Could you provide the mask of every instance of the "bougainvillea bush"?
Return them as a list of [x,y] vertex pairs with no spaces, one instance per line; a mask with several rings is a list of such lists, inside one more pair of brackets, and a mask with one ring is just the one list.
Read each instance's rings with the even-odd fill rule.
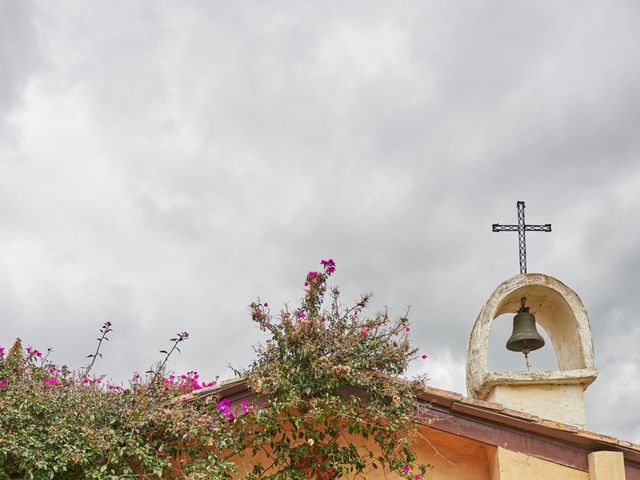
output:
[[[171,349],[161,351],[165,358],[142,376],[136,374],[126,388],[112,385],[91,373],[103,342],[112,331],[110,322],[103,325],[97,347],[88,367],[77,371],[49,362],[48,355],[18,342],[7,352],[0,346],[0,478],[59,479],[165,478],[218,479],[236,478],[286,480],[306,479],[365,478],[374,470],[383,470],[389,478],[421,479],[428,466],[417,464],[412,448],[417,382],[400,379],[417,352],[408,342],[409,322],[406,316],[392,318],[387,311],[366,315],[371,295],[364,295],[352,306],[341,305],[337,287],[329,288],[326,282],[336,269],[334,260],[322,260],[320,271],[309,271],[304,281],[304,296],[299,306],[272,315],[266,302],[253,302],[250,307],[252,319],[268,334],[267,342],[255,348],[255,361],[239,372],[254,393],[254,400],[235,405],[217,395],[213,382],[203,382],[195,370],[178,375],[168,371],[168,360],[188,337],[185,331],[172,338]],[[187,395],[196,389],[206,395]]]

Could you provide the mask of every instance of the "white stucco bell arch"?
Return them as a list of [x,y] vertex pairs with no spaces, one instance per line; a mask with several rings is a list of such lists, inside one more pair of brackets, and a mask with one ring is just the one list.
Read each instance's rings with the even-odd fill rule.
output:
[[[581,300],[575,292],[557,279],[547,275],[536,273],[516,275],[498,286],[488,299],[477,318],[468,342],[466,375],[467,389],[471,397],[484,399],[496,385],[559,384],[581,384],[584,389],[596,378],[591,330],[586,310]],[[546,331],[557,358],[559,369],[555,371],[537,372],[487,372],[489,337],[494,319],[506,313],[516,313],[520,307],[521,297],[526,297],[526,304],[535,316],[537,321]]]

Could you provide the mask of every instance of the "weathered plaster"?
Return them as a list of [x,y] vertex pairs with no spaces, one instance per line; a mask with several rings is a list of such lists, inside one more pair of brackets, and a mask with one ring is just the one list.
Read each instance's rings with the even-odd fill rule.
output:
[[586,419],[582,386],[574,384],[564,385],[543,384],[539,385],[497,385],[489,393],[487,400],[509,406],[510,409],[525,411],[541,418],[560,420],[564,423],[584,428],[586,424]]
[[[413,439],[415,441],[413,450],[417,458],[416,462],[432,465],[424,478],[431,480],[490,480],[490,464],[495,448],[484,443],[432,429],[426,426],[421,425],[417,434]],[[273,462],[265,455],[265,451],[260,450],[254,457],[248,455],[241,460],[239,456],[231,458],[238,463],[237,478],[245,478],[251,471],[254,464],[260,462],[264,465],[269,465]],[[385,480],[400,477],[380,468],[372,468],[365,473],[367,480]],[[377,455],[381,453],[372,439],[364,440],[357,435],[345,435],[345,441],[353,441],[355,445],[364,444]],[[265,473],[270,474],[275,473],[275,468],[268,468]],[[414,474],[419,472],[410,472]]]
[[622,452],[603,451],[590,453],[588,457],[589,467],[589,480],[625,480],[624,456]]
[[499,447],[496,449],[491,476],[491,480],[521,480],[525,479],[582,480],[590,480],[588,473],[551,462],[520,453],[511,451],[504,448]]
[[[487,399],[497,386],[556,385],[580,385],[583,390],[596,379],[597,373],[595,368],[591,331],[586,310],[577,294],[557,279],[543,274],[521,274],[508,279],[496,288],[482,309],[473,327],[468,343],[466,379],[469,395],[473,398]],[[555,351],[559,370],[544,372],[487,372],[489,336],[494,319],[502,314],[518,312],[521,297],[526,297],[526,302],[537,321],[547,332],[551,345]],[[503,389],[501,396],[503,405],[538,415],[521,401],[519,391],[513,399],[509,395],[515,389]],[[584,421],[576,422],[575,412],[558,410],[550,413],[549,419],[584,426]],[[576,409],[584,411],[582,399]]]

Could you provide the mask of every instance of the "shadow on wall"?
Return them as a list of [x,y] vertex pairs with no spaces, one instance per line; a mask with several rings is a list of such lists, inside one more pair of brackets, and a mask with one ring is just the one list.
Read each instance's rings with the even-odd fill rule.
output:
[[[488,372],[525,371],[527,370],[523,353],[508,351],[505,344],[512,334],[513,322],[514,313],[508,313],[496,317],[491,326],[491,331],[489,339],[488,356]],[[531,371],[551,371],[559,369],[556,355],[552,344],[545,330],[540,324],[536,324],[537,329],[540,334],[545,340],[545,346],[540,349],[534,351],[529,354],[529,362]]]

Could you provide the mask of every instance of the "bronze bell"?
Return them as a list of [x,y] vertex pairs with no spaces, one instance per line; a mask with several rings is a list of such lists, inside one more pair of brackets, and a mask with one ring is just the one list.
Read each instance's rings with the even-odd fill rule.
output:
[[535,316],[529,312],[529,307],[525,307],[525,298],[521,298],[521,307],[513,319],[513,332],[506,344],[507,349],[512,351],[521,352],[526,355],[531,351],[537,350],[545,345],[545,341],[538,332],[536,328]]

